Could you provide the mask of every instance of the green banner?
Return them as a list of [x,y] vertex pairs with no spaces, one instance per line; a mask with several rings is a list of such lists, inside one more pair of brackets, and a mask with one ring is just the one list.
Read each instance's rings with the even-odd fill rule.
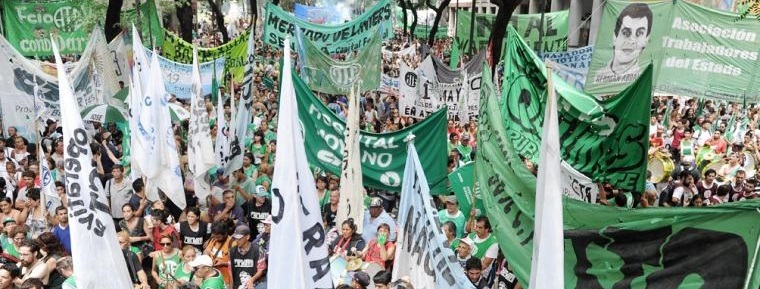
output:
[[[360,137],[360,146],[363,178],[365,186],[398,192],[401,190],[401,185],[407,154],[405,138],[410,135],[415,135],[415,145],[420,153],[420,159],[433,194],[446,194],[447,165],[446,138],[447,113],[445,109],[432,114],[424,120],[410,127],[392,133],[375,134],[362,131]],[[311,164],[335,175],[340,175],[343,153],[345,148],[344,137],[345,123],[317,98],[301,78],[294,73],[293,80],[298,98],[298,107],[307,146],[307,156]]]
[[333,26],[316,24],[297,18],[271,2],[267,3],[263,39],[264,43],[276,47],[282,47],[285,39],[291,37],[295,37],[295,30],[298,26],[303,32],[304,36],[310,40],[318,47],[325,47],[327,54],[344,53],[360,50],[373,38],[378,36],[375,32],[377,27],[384,25],[382,39],[389,39],[393,37],[392,20],[394,3],[389,0],[380,0],[377,4],[355,19],[349,22]]
[[54,35],[61,54],[81,54],[89,41],[89,33],[82,28],[85,7],[82,1],[66,0],[31,1],[19,0],[3,0],[2,2],[5,37],[21,54],[28,57],[49,56],[53,54],[52,50],[50,32]]
[[375,37],[356,55],[345,61],[336,60],[327,55],[305,37],[297,37],[298,48],[301,64],[301,76],[312,90],[329,94],[347,94],[352,85],[358,82],[361,86],[360,92],[364,92],[377,89],[380,85],[381,71],[381,55],[382,41],[381,37]]
[[[225,58],[225,71],[231,73],[238,84],[243,81],[244,72],[247,61],[247,47],[250,30],[247,30],[229,42],[217,47],[211,48],[198,48],[198,54],[199,62],[211,61],[223,57]],[[164,57],[173,61],[183,63],[192,63],[193,59],[193,44],[186,42],[180,37],[168,31],[164,30],[165,37],[162,47]]]
[[[491,30],[494,25],[495,15],[491,14],[476,14],[475,21],[475,28],[473,31],[473,43],[470,44],[471,13],[463,10],[457,10],[457,21],[456,40],[459,44],[462,51],[469,52],[472,44],[474,44],[474,51],[478,51],[486,47],[491,34]],[[569,15],[569,10],[564,10],[544,14],[543,52],[563,52],[567,50],[568,23]],[[534,50],[538,50],[541,19],[541,14],[514,14],[511,19],[510,22],[525,40]]]
[[[450,173],[448,177],[451,187],[459,203],[460,209],[467,217],[472,207],[475,207],[477,217],[486,213],[479,187],[475,181],[475,166],[474,162],[470,162],[465,165],[460,167],[451,173]],[[473,201],[476,203],[473,205]]]
[[617,93],[634,81],[647,64],[651,63],[655,66],[654,83],[655,92],[694,97],[714,98],[738,102],[746,100],[753,102],[760,101],[760,80],[757,76],[760,71],[758,67],[760,22],[751,17],[739,21],[736,14],[714,10],[683,1],[672,1],[637,3],[611,0],[606,3],[586,84],[585,90],[596,95],[608,95]]
[[[561,157],[582,174],[591,177],[596,183],[609,183],[618,188],[628,191],[643,192],[646,179],[648,140],[648,124],[650,115],[651,93],[651,75],[642,76],[638,82],[616,96],[603,100],[597,100],[592,96],[579,91],[562,80],[555,74],[555,88],[562,97],[557,99],[560,109]],[[506,52],[504,56],[504,83],[501,103],[506,129],[515,144],[518,153],[538,164],[546,96],[546,73],[544,65],[537,56],[517,34],[513,28],[509,26]]]
[[[563,206],[565,247],[564,262],[565,289],[634,288],[674,288],[687,289],[710,288],[758,288],[760,284],[758,249],[760,230],[759,214],[760,200],[747,201],[700,208],[651,208],[631,210],[585,203],[564,197]],[[503,125],[507,120],[503,118],[489,68],[483,71],[476,167],[487,214],[499,245],[523,288],[531,288],[529,283],[533,248],[536,178],[524,165],[516,148],[520,146]]]

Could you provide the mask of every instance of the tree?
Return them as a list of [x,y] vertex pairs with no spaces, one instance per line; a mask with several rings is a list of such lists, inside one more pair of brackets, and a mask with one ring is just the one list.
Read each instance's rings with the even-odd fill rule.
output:
[[190,1],[177,1],[183,3],[177,3],[175,11],[179,22],[179,29],[180,35],[182,39],[188,42],[192,43],[193,33],[193,21],[194,15],[192,6]]
[[120,33],[121,29],[120,24],[119,26],[121,15],[121,9],[123,5],[123,0],[112,0],[108,2],[106,13],[104,32],[107,40],[109,42],[112,40]]
[[438,28],[439,23],[442,17],[445,10],[450,4],[451,0],[442,0],[438,7],[433,6],[432,0],[425,0],[427,7],[435,11],[436,15],[433,25],[431,28],[428,41],[428,45],[432,47],[434,43],[435,39],[435,35],[437,34]]
[[506,33],[507,27],[511,19],[514,10],[521,4],[522,0],[491,0],[491,4],[495,4],[499,8],[493,23],[494,26],[490,35],[488,44],[489,64],[494,74],[496,65],[501,57],[501,52],[504,38]]
[[742,0],[736,4],[743,5],[739,7],[744,7],[742,12],[741,10],[739,19],[743,19],[750,15],[755,15],[755,16],[759,21],[760,19],[760,0]]
[[219,5],[213,0],[206,0],[209,6],[215,19],[217,25],[217,29],[222,33],[222,39],[223,37],[222,43],[226,43],[229,42],[230,38],[224,22],[224,16],[221,11],[220,5]]
[[403,34],[406,38],[408,35],[408,27],[406,19],[407,19],[407,9],[411,9],[411,7],[406,5],[406,1],[404,0],[399,0],[398,4],[401,9],[402,7],[402,18],[403,30]]

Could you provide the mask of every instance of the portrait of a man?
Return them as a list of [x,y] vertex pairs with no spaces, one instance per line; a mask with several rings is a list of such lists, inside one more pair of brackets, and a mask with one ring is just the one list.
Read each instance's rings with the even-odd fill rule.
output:
[[633,81],[641,74],[641,67],[639,61],[640,56],[648,44],[652,26],[653,18],[653,13],[646,3],[634,3],[625,7],[618,16],[615,25],[613,33],[613,54],[610,61],[602,68],[597,73],[594,79],[594,83],[620,83]]

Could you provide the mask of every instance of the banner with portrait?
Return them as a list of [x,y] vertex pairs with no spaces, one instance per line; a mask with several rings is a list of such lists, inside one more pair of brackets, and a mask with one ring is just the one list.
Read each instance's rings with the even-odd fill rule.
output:
[[760,83],[757,76],[760,71],[757,64],[760,48],[758,37],[760,30],[760,22],[750,17],[740,21],[737,14],[715,10],[684,1],[675,1],[632,3],[628,1],[614,0],[607,2],[596,41],[596,45],[585,87],[587,91],[599,97],[618,93],[632,83],[649,63],[654,64],[654,92],[740,102],[760,100]]

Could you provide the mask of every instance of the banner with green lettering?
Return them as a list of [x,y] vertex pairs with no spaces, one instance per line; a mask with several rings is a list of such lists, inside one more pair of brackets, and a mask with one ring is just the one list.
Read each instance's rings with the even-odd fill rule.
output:
[[375,32],[378,26],[383,25],[387,28],[383,30],[382,39],[388,39],[394,36],[392,27],[394,2],[387,0],[380,0],[377,4],[350,22],[332,26],[316,24],[297,18],[271,2],[267,3],[263,39],[264,43],[276,47],[282,47],[285,39],[289,37],[295,37],[295,30],[298,26],[303,32],[304,36],[310,40],[318,47],[323,47],[327,54],[346,53],[362,49],[373,38],[378,36]]
[[[651,93],[651,68],[648,75],[644,75],[627,89],[619,94],[606,100],[598,100],[568,84],[555,75],[557,91],[562,97],[557,99],[560,110],[561,158],[582,174],[591,177],[596,183],[610,183],[614,187],[627,191],[643,192],[646,178],[648,142],[648,124],[650,115]],[[513,28],[509,26],[508,31],[506,52],[504,56],[504,82],[501,103],[506,129],[519,154],[538,163],[546,95],[546,73],[544,65],[534,52],[519,36]]]
[[357,83],[361,86],[359,92],[364,92],[377,89],[380,85],[381,71],[381,57],[382,39],[378,37],[372,38],[368,44],[358,54],[343,61],[333,59],[305,37],[296,37],[301,68],[301,77],[309,86],[312,90],[329,94],[347,94],[350,88]]
[[451,187],[459,203],[459,208],[465,215],[469,215],[470,210],[475,207],[477,216],[485,214],[485,209],[479,187],[475,180],[475,166],[474,162],[470,162],[465,165],[458,168],[448,175],[448,177]]
[[[418,149],[420,159],[433,194],[446,194],[447,166],[446,137],[447,113],[443,108],[417,124],[395,132],[376,134],[362,131],[360,137],[361,160],[364,185],[379,189],[400,192],[402,178],[406,161],[407,153],[405,138],[410,135],[415,135],[415,145]],[[344,138],[345,122],[336,115],[323,103],[318,99],[301,78],[294,72],[293,80],[298,100],[299,115],[307,145],[307,156],[311,164],[335,175],[340,175],[343,155],[345,148]]]
[[[544,21],[543,52],[563,52],[567,50],[567,45],[569,10],[544,13]],[[538,50],[539,44],[539,31],[541,20],[541,14],[514,14],[511,19],[510,22],[525,40],[534,50]],[[495,15],[491,14],[476,14],[475,21],[475,28],[472,35],[474,47],[473,51],[477,51],[486,47],[488,42],[495,19]],[[457,16],[456,41],[458,42],[462,51],[469,52],[471,45],[470,41],[471,19],[471,13],[463,10],[457,10]]]
[[[719,288],[758,288],[760,284],[758,249],[760,234],[759,216],[760,200],[747,201],[700,208],[680,207],[661,207],[641,209],[626,209],[590,204],[564,197],[563,201],[565,262],[565,289],[612,288],[671,288],[690,289]],[[488,67],[483,73],[476,166],[477,176],[489,220],[499,245],[523,288],[529,288],[534,229],[536,178],[525,166],[517,150],[519,144],[513,142],[513,136],[507,130]]]
[[[241,83],[243,80],[244,72],[247,61],[247,50],[248,36],[251,30],[247,30],[229,42],[217,47],[211,48],[198,48],[198,57],[200,62],[212,61],[219,58],[225,58],[225,70],[233,75],[236,82]],[[165,36],[162,47],[164,57],[173,61],[187,64],[193,62],[193,44],[186,42],[180,37],[168,31],[164,30]]]
[[590,93],[597,95],[610,95],[619,92],[635,80],[647,64],[652,63],[655,68],[654,92],[693,97],[713,98],[738,102],[760,102],[760,67],[757,63],[760,55],[760,22],[751,17],[739,21],[737,14],[715,10],[684,1],[670,1],[639,3],[617,0],[611,0],[606,3],[585,88]]
[[2,2],[5,37],[22,55],[29,57],[52,55],[52,50],[50,32],[54,35],[61,54],[81,54],[86,46],[89,39],[89,33],[82,28],[85,7],[82,1],[64,0],[31,1],[21,0],[3,0]]

